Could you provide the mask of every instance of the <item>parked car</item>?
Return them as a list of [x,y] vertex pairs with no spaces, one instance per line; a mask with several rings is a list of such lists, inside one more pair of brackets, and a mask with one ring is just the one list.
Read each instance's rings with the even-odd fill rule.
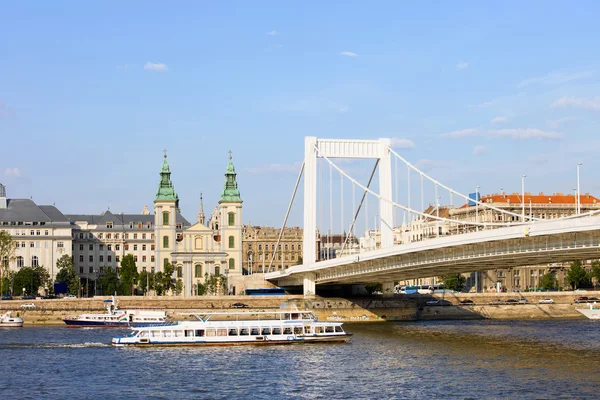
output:
[[541,304],[554,304],[554,300],[550,298],[543,298],[545,299],[540,299],[539,302]]
[[504,302],[507,304],[515,304],[519,303],[519,301],[515,299],[509,299]]
[[36,296],[34,295],[26,295],[21,297],[22,300],[35,300]]
[[238,302],[239,303],[235,303],[231,306],[234,308],[246,308],[250,307],[246,304]]
[[35,307],[37,306],[33,303],[25,303],[21,305],[22,310],[23,309],[29,309],[29,310],[37,308]]
[[463,299],[465,300],[461,300],[460,303],[461,304],[472,304],[474,303],[473,300],[467,299]]
[[487,304],[494,305],[500,305],[505,303],[500,299],[495,299],[491,301]]
[[70,294],[66,295],[63,297],[66,299],[76,299],[77,297],[77,296]]
[[588,300],[586,301],[591,302],[595,302],[600,301],[600,299],[599,299],[596,297],[588,297]]
[[8,295],[4,295],[6,296],[2,296],[0,299],[1,300],[11,300],[13,299],[12,296]]
[[430,300],[426,302],[426,304],[431,306],[432,305],[440,305],[441,303],[441,301],[439,300]]
[[574,300],[575,303],[586,303],[589,299],[589,298],[585,296],[580,296],[582,297],[579,297],[575,299]]
[[520,298],[518,301],[519,304],[524,304],[528,303],[527,299],[525,298]]

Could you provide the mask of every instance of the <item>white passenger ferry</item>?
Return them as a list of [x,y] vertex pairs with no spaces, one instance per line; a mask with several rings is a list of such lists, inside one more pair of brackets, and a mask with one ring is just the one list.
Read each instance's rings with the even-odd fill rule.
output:
[[192,346],[215,345],[283,344],[329,342],[347,342],[352,334],[344,331],[340,322],[319,322],[310,311],[285,311],[245,312],[201,313],[181,314],[195,317],[197,320],[179,322],[162,326],[142,327],[132,328],[132,332],[125,337],[116,337],[112,339],[112,344],[116,346]]
[[70,327],[129,327],[155,325],[163,325],[169,322],[165,311],[141,310],[120,310],[113,295],[110,300],[104,300],[106,313],[100,314],[82,314],[78,316],[72,316],[64,317],[63,321]]

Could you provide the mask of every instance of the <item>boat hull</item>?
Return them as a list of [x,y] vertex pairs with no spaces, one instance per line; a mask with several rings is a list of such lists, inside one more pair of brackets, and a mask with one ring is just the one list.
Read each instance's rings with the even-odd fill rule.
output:
[[194,346],[237,346],[256,345],[260,346],[265,345],[283,345],[300,344],[323,343],[340,343],[347,342],[353,334],[348,333],[344,335],[326,336],[295,337],[291,339],[253,340],[223,342],[191,341],[164,342],[160,341],[143,343],[138,342],[127,342],[125,338],[117,338],[113,339],[112,344],[117,347],[179,347],[183,346],[187,347]]
[[0,323],[0,328],[8,328],[23,327],[23,323],[24,324],[21,320],[21,322],[4,322]]
[[154,323],[150,322],[139,322],[117,321],[101,321],[87,320],[67,319],[63,319],[67,327],[74,328],[87,328],[91,327],[102,328],[122,328],[137,327],[156,326],[165,325],[166,322],[158,322]]

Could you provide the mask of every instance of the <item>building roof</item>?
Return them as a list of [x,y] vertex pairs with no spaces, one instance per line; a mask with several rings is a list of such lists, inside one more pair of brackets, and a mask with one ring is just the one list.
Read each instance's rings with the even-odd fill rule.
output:
[[[434,216],[438,216],[438,213],[440,218],[449,218],[450,214],[450,207],[446,206],[439,206],[437,212],[436,210],[436,206],[434,205],[430,205],[424,212],[424,214],[426,214]],[[434,221],[437,219],[431,218],[425,218],[426,221]]]
[[44,222],[45,224],[58,223],[68,223],[67,218],[54,206],[39,206],[33,201],[29,199],[7,199],[7,209],[0,209],[0,222]]
[[[550,195],[547,195],[542,192],[536,195],[525,191],[524,202],[527,204],[532,203],[533,205],[538,204],[567,204],[575,205],[576,201],[576,196],[572,194],[555,193]],[[522,204],[523,201],[520,193],[515,193],[509,194],[502,192],[504,193],[497,193],[481,196],[480,201],[484,203],[496,203],[517,204]],[[599,199],[587,193],[580,195],[580,204],[585,205],[600,204],[600,199]],[[468,203],[460,207],[465,208],[469,207]]]
[[[67,214],[66,217],[71,223],[80,222],[86,222],[89,224],[104,224],[107,222],[112,222],[116,225],[127,225],[131,222],[136,223],[154,223],[154,214],[114,214],[110,211],[107,211],[99,215],[81,214]],[[176,220],[177,223],[181,223],[185,226],[190,226],[191,224],[177,211]]]

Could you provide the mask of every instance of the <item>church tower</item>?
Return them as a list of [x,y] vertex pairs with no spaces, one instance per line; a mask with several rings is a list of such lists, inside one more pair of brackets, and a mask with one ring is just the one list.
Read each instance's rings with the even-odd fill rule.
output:
[[203,203],[203,199],[202,194],[201,192],[200,199],[200,207],[199,212],[197,216],[197,222],[201,224],[201,225],[205,225],[205,217]]
[[154,203],[154,209],[155,219],[154,224],[156,257],[156,272],[163,270],[164,266],[167,262],[171,263],[171,252],[176,251],[176,238],[177,212],[179,208],[179,200],[171,180],[171,174],[167,160],[166,149],[165,151],[163,164],[160,174],[161,178]]
[[232,159],[232,154],[229,150],[229,161],[225,175],[226,180],[219,204],[220,206],[220,219],[221,223],[219,228],[221,235],[222,250],[228,254],[227,259],[227,265],[223,267],[228,269],[228,274],[242,275],[242,201],[236,179],[236,174]]

